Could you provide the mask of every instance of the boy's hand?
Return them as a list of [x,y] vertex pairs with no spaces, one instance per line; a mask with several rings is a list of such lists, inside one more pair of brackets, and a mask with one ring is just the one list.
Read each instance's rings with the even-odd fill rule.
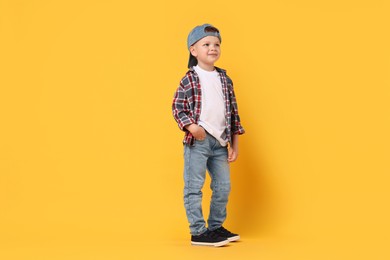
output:
[[232,144],[229,146],[228,151],[228,162],[233,162],[237,160],[238,154],[238,135],[233,135],[232,140]]
[[229,147],[228,152],[228,162],[232,162],[236,161],[238,156],[238,152],[233,147]]
[[206,133],[204,129],[200,126],[196,124],[192,124],[186,127],[186,129],[191,132],[191,133],[194,137],[197,140],[204,140],[206,137]]

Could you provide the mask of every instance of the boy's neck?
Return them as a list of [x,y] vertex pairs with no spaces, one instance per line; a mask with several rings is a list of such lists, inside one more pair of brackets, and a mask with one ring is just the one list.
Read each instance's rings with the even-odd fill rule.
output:
[[215,69],[215,68],[214,64],[210,65],[202,64],[198,63],[197,65],[202,69],[208,71],[214,71]]

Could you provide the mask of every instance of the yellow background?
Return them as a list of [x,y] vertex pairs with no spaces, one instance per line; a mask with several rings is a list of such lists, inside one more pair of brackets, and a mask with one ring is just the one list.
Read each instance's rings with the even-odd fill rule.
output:
[[[389,193],[390,153],[390,79],[389,2],[377,0],[310,1],[306,0],[244,1],[8,1],[0,0],[0,259],[8,259],[238,259],[389,259],[390,229]],[[187,66],[186,36],[194,26],[207,22],[220,28],[222,36],[222,56],[216,65],[225,68],[234,81],[242,123],[248,133],[240,137],[240,157],[232,166],[232,187],[226,227],[241,234],[243,241],[220,249],[189,246],[189,232],[182,200],[182,136],[171,114],[172,96]],[[205,216],[210,193],[205,184]]]

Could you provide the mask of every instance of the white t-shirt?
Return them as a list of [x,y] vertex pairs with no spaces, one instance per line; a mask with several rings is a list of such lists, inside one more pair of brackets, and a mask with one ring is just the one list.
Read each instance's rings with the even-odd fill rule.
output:
[[201,68],[197,64],[194,68],[199,77],[202,92],[201,99],[202,97],[201,103],[202,102],[200,119],[198,124],[203,127],[206,131],[216,138],[222,146],[226,146],[228,141],[225,132],[226,126],[225,109],[225,105],[222,88],[222,85],[219,74],[216,70],[212,71],[207,71]]

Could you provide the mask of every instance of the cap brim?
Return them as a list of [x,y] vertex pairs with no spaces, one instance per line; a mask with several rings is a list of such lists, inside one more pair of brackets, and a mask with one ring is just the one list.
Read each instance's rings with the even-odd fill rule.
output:
[[188,65],[188,68],[190,68],[197,65],[197,63],[198,63],[196,58],[190,53]]

